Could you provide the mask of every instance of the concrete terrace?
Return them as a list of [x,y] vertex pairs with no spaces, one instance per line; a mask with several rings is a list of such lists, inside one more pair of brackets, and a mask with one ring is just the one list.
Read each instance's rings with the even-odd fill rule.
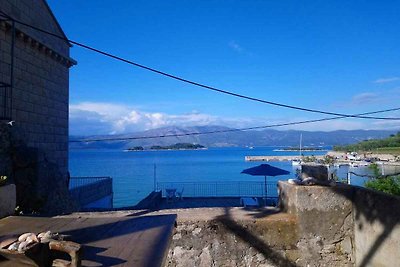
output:
[[[36,233],[49,230],[70,236],[70,240],[84,245],[84,255],[83,266],[163,266],[175,224],[176,215],[172,214],[155,214],[151,216],[135,216],[134,213],[123,214],[113,213],[100,216],[89,213],[83,213],[76,215],[57,217],[40,217],[12,216],[0,220],[0,236],[32,232]],[[0,267],[13,266],[27,266],[14,262],[0,259]]]
[[[12,216],[0,220],[0,236],[14,234],[19,234],[27,232],[40,232],[49,230],[70,236],[70,240],[84,245],[84,257],[83,266],[171,266],[164,260],[171,251],[169,250],[171,239],[176,239],[176,233],[175,224],[192,225],[203,225],[210,221],[226,220],[251,222],[267,220],[270,224],[285,221],[294,221],[295,217],[288,214],[279,213],[277,209],[273,208],[247,209],[236,207],[215,207],[211,208],[168,209],[155,211],[145,210],[135,210],[100,212],[89,212],[73,213],[68,215],[52,217],[44,217]],[[10,261],[4,261],[0,260],[0,267],[17,266],[23,266]]]
[[[202,208],[173,208],[154,211],[150,210],[134,210],[84,213],[76,213],[61,217],[66,218],[79,218],[86,217],[100,219],[112,217],[117,218],[136,217],[157,218],[161,216],[176,216],[176,226],[171,237],[169,249],[165,250],[167,258],[164,266],[212,266],[212,262],[217,266],[241,266],[242,259],[238,258],[235,262],[231,261],[237,254],[239,258],[244,253],[254,253],[253,260],[254,266],[265,266],[261,263],[268,263],[268,266],[292,266],[290,262],[278,253],[275,246],[285,246],[291,243],[295,235],[296,216],[281,212],[275,208],[267,208],[247,209],[240,207],[204,207]],[[208,248],[211,242],[215,246],[209,252],[204,252],[204,247]],[[269,240],[273,240],[271,244],[263,239],[263,235],[269,235]],[[136,253],[133,248],[132,253]]]
[[[398,213],[392,212],[399,207],[399,198],[356,187],[339,184],[333,187],[321,186],[296,186],[280,181],[280,208],[267,207],[250,209],[227,206],[187,208],[170,203],[167,208],[94,212],[83,212],[47,218],[29,217],[10,217],[0,220],[0,235],[50,230],[71,236],[71,240],[83,244],[85,250],[83,266],[165,266],[169,267],[192,266],[395,266],[399,259],[397,251],[399,242],[400,221]],[[0,266],[17,266],[13,263],[0,261]],[[212,201],[208,202],[204,200],[198,203],[210,205]]]
[[212,207],[190,208],[177,208],[154,210],[149,210],[145,209],[141,210],[127,210],[115,211],[93,212],[78,212],[67,215],[59,216],[54,218],[110,218],[141,217],[145,216],[149,217],[156,216],[161,216],[172,215],[176,216],[176,222],[201,221],[210,221],[226,215],[229,209],[229,216],[235,220],[245,220],[264,219],[273,217],[274,219],[281,218],[293,218],[293,216],[285,213],[281,213],[278,208],[269,207],[261,208],[254,208],[232,207],[226,206],[224,207]]
[[178,209],[197,208],[201,208],[214,207],[212,208],[221,207],[240,207],[240,198],[236,197],[232,197],[208,198],[204,197],[202,198],[189,198],[177,199],[173,201],[169,201],[165,198],[161,199],[158,205],[160,210],[169,209]]

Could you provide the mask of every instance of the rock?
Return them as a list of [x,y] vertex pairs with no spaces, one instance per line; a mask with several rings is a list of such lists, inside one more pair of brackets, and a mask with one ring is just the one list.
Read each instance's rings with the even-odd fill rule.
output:
[[212,259],[210,253],[210,251],[208,247],[204,247],[202,251],[199,258],[200,258],[200,262],[199,267],[207,267],[212,266]]
[[42,239],[43,238],[47,237],[50,238],[51,236],[51,231],[46,231],[48,232],[42,232],[38,234],[38,238]]
[[182,235],[179,233],[178,233],[173,236],[173,240],[176,240],[181,239]]
[[198,235],[200,233],[202,229],[200,228],[195,228],[192,232],[193,235]]
[[8,250],[14,251],[18,250],[18,249],[20,242],[16,242],[12,244],[8,247]]
[[352,241],[350,237],[346,236],[340,243],[341,249],[343,253],[350,255],[352,254]]
[[32,242],[38,243],[39,241],[35,234],[28,236],[26,240],[28,243],[34,243]]
[[173,257],[176,258],[180,258],[181,256],[184,252],[183,253],[183,248],[180,246],[176,246],[173,251]]
[[21,252],[26,249],[26,248],[29,244],[29,242],[25,241],[24,241],[20,243],[18,247],[18,251]]
[[25,233],[21,235],[20,235],[18,239],[19,242],[23,242],[27,240],[27,238],[33,235],[36,235],[33,233]]
[[189,249],[185,249],[182,247],[178,246],[174,248],[173,253],[173,260],[175,263],[174,267],[175,266],[178,267],[195,266],[195,259],[197,258],[193,250]]
[[257,253],[256,255],[257,261],[259,261],[260,262],[265,260],[265,256],[261,253]]
[[325,245],[321,251],[321,253],[334,253],[335,251],[335,245],[333,244],[327,244],[329,245]]

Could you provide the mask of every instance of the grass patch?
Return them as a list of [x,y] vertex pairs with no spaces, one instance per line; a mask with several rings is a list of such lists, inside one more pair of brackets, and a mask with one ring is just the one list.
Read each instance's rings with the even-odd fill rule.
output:
[[387,147],[383,148],[378,148],[372,152],[375,152],[373,153],[391,154],[400,155],[400,147]]

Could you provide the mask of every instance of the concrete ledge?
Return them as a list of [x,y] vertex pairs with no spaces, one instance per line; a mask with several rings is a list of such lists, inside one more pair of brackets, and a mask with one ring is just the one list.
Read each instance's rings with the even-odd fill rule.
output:
[[14,214],[16,206],[16,188],[14,184],[7,184],[9,185],[0,186],[0,218],[2,218]]
[[350,266],[354,265],[354,220],[352,215],[354,188],[346,185],[339,185],[334,187],[324,186],[309,186],[295,185],[280,181],[278,185],[280,192],[280,205],[282,210],[294,215],[297,217],[298,232],[300,237],[300,241],[297,245],[303,257],[304,262],[297,262],[301,266],[306,266],[309,264],[312,266]]
[[356,266],[398,266],[400,261],[400,256],[399,252],[400,244],[400,198],[386,194],[363,188],[356,188],[353,210],[355,223],[354,227],[355,239],[355,250]]
[[[303,239],[299,244],[303,257],[309,259],[314,259],[321,255],[321,262],[329,265],[330,261],[341,259],[340,264],[360,266],[397,266],[400,261],[400,256],[398,252],[400,245],[400,198],[395,196],[360,187],[341,184],[333,187],[323,186],[302,186],[289,184],[285,182],[279,182],[281,208],[297,217],[299,234]],[[302,245],[309,245],[308,249],[301,249]]]
[[[297,229],[295,216],[281,213],[271,214],[256,210],[252,211],[247,211],[242,208],[227,208],[224,213],[211,220],[203,220],[199,221],[191,220],[185,220],[177,221],[177,227],[173,237],[168,256],[167,267],[194,266],[295,266],[301,255],[296,246],[299,240],[297,233]],[[238,216],[237,211],[247,212],[247,216]],[[201,210],[206,213],[206,208]]]
[[299,215],[300,212],[313,210],[327,212],[338,210],[347,210],[351,211],[352,201],[354,193],[354,187],[343,184],[339,184],[333,187],[329,186],[322,186],[316,185],[310,186],[294,185],[283,181],[279,181],[278,186],[280,193],[280,207],[282,210],[291,214]]

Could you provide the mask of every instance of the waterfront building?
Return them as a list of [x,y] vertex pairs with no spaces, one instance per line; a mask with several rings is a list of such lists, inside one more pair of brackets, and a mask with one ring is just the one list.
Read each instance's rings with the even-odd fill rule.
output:
[[[34,1],[30,0],[0,0],[0,60],[0,120],[1,141],[0,166],[1,175],[7,175],[17,187],[17,204],[30,206],[33,200],[41,203],[36,205],[50,207],[62,200],[67,191],[68,169],[68,128],[69,94],[69,68],[77,63],[70,56],[69,52],[71,46],[57,20],[45,0]],[[44,30],[63,38],[52,36],[20,23],[18,21]]]

